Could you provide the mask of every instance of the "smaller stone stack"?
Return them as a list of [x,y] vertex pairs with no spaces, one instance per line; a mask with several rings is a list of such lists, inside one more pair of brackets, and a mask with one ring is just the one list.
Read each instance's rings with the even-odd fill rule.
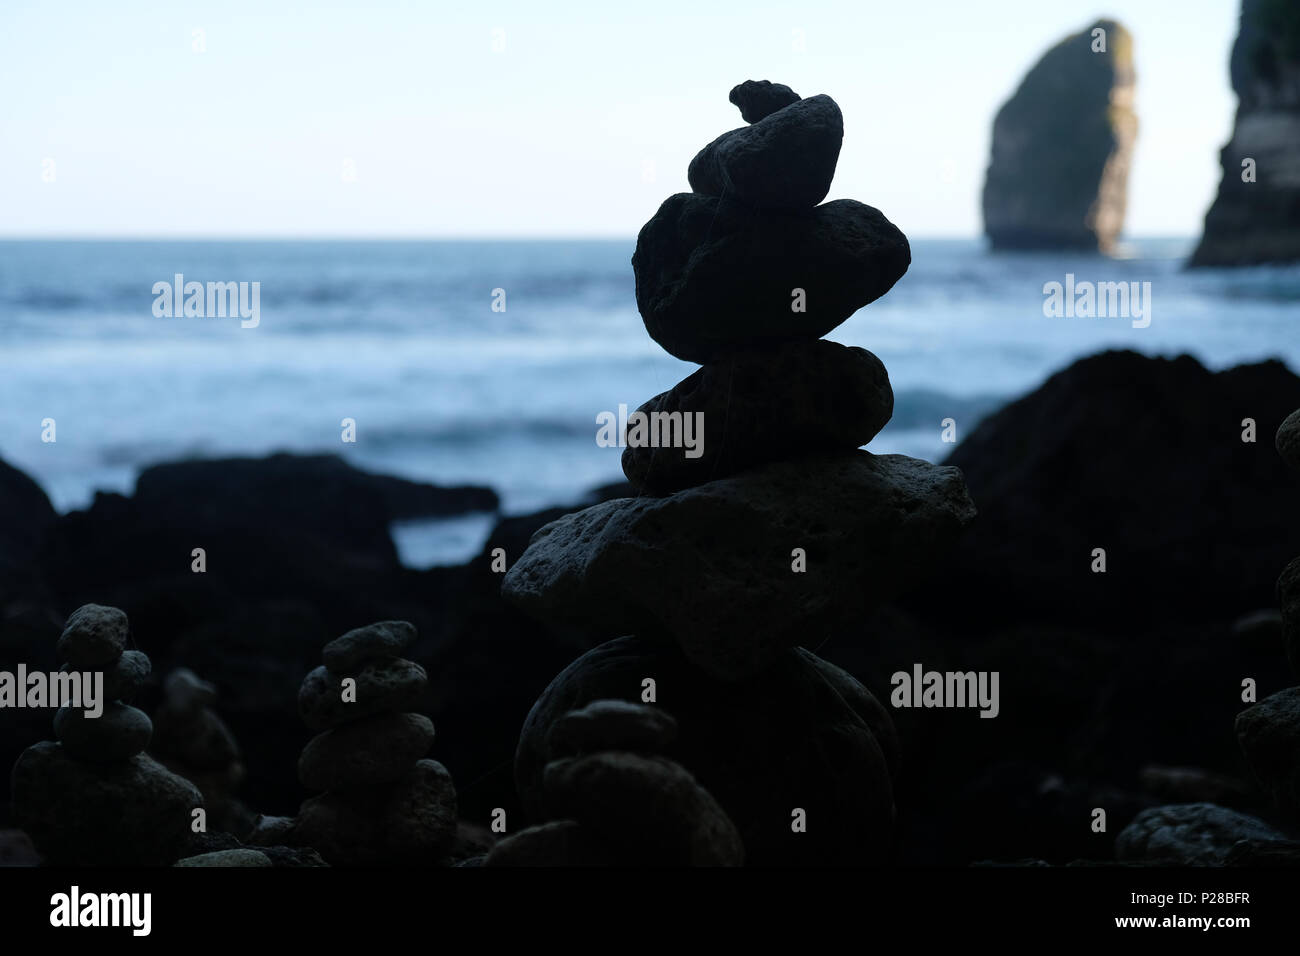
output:
[[[1236,733],[1240,747],[1257,781],[1279,810],[1295,824],[1300,826],[1300,686],[1295,686],[1271,695],[1239,714],[1236,720]],[[1295,676],[1300,679],[1300,556],[1286,566],[1277,583],[1277,594],[1282,616],[1284,646],[1287,659]],[[1300,473],[1300,410],[1296,410],[1284,420],[1276,435],[1276,447],[1283,460],[1293,469]]]
[[103,672],[103,713],[97,717],[86,717],[84,708],[60,708],[53,721],[57,742],[41,742],[25,750],[12,769],[14,817],[50,863],[72,865],[166,865],[176,860],[190,834],[193,810],[204,806],[202,796],[194,786],[145,754],[154,728],[147,714],[128,704],[150,674],[151,662],[141,651],[127,650],[128,620],[120,609],[91,604],[79,608],[69,617],[56,647],[65,672]]
[[601,699],[564,715],[550,729],[549,749],[553,759],[544,769],[543,791],[552,821],[522,831],[496,844],[484,863],[489,866],[655,866],[739,866],[744,862],[744,847],[735,826],[713,797],[680,764],[663,755],[676,737],[676,720],[658,708],[612,699]]
[[441,863],[457,832],[457,799],[450,775],[442,764],[424,757],[435,736],[430,719],[412,711],[422,702],[428,679],[422,667],[398,655],[416,636],[413,624],[390,620],[350,631],[323,647],[323,664],[305,677],[298,698],[300,715],[309,728],[319,732],[302,751],[298,767],[299,779],[307,789],[326,792],[303,802],[289,837],[295,845],[313,847],[332,865]]
[[230,730],[213,708],[217,698],[216,688],[187,668],[171,671],[163,682],[164,700],[154,715],[154,733],[151,751],[165,766],[194,783],[203,795],[208,812],[208,830],[246,835],[258,817],[234,796],[245,773],[239,746]]

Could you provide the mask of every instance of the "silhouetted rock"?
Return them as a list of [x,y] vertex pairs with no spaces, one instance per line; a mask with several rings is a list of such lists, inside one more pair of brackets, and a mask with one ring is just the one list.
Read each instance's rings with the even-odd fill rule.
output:
[[303,750],[299,762],[299,779],[308,790],[340,790],[393,783],[408,773],[412,765],[426,754],[434,739],[434,726],[428,718],[417,713],[385,714],[348,723],[314,737]]
[[658,756],[609,751],[555,760],[544,768],[544,788],[548,807],[561,818],[572,818],[607,842],[622,848],[642,865],[711,866],[738,866],[744,862],[744,848],[734,825],[711,795],[678,763]]
[[59,659],[80,670],[98,670],[115,663],[124,653],[128,630],[127,617],[120,609],[87,603],[70,614],[56,648]]
[[[798,213],[761,211],[734,200],[684,193],[669,197],[640,232],[633,260],[638,306],[650,336],[670,353],[687,361],[708,362],[734,349],[761,344],[821,338],[859,309],[885,294],[907,270],[911,253],[905,236],[876,209],[851,200],[838,200]],[[795,290],[804,290],[803,311],[793,311],[799,303]]]
[[[995,249],[1111,249],[1122,228],[1126,209],[1126,184],[1137,127],[1133,106],[1135,80],[1131,35],[1114,20],[1101,20],[1061,41],[1042,57],[999,111],[993,125],[991,157],[982,199],[985,232]],[[1093,38],[1097,29],[1104,31],[1104,37]]]
[[337,672],[345,672],[370,660],[397,657],[415,638],[415,628],[407,621],[389,621],[373,624],[352,630],[327,644],[322,650],[322,661],[327,669]]
[[1292,671],[1296,676],[1300,678],[1300,557],[1296,557],[1285,567],[1277,582],[1276,589],[1277,599],[1281,610],[1283,646]]
[[1238,105],[1232,136],[1221,152],[1222,177],[1217,195],[1206,215],[1203,235],[1189,263],[1194,266],[1232,266],[1300,260],[1300,40],[1300,8],[1286,0],[1242,0],[1239,32],[1231,53],[1229,70]]
[[118,702],[104,702],[102,714],[94,718],[86,717],[84,708],[59,707],[54,719],[54,732],[69,756],[75,759],[95,763],[121,761],[145,751],[149,744],[152,733],[152,723],[146,714],[134,707]]
[[688,169],[688,180],[694,193],[727,198],[763,209],[807,210],[819,204],[828,193],[835,171],[843,137],[843,119],[838,106],[829,96],[817,95],[776,110],[753,124],[724,133],[695,155]]
[[506,837],[494,846],[483,862],[483,866],[498,867],[612,866],[615,860],[596,835],[573,820],[557,820],[528,828]]
[[29,476],[0,460],[0,598],[6,597],[10,586],[18,584],[29,584],[28,575],[31,563],[45,534],[55,521],[57,516],[45,493]]
[[[657,682],[657,707],[674,716],[678,726],[678,737],[663,755],[681,764],[723,809],[739,831],[749,865],[863,865],[884,862],[890,851],[894,801],[885,752],[898,753],[888,715],[878,704],[859,713],[865,687],[844,698],[843,688],[857,683],[833,667],[803,649],[786,650],[765,672],[745,682],[719,682],[691,665],[676,647],[627,636],[601,645],[576,660],[551,682],[534,706],[520,736],[514,769],[519,792],[532,820],[548,816],[542,771],[554,756],[550,750],[551,730],[569,711],[605,698],[639,702],[646,677]],[[804,808],[810,823],[805,834],[791,831],[792,811]]]
[[[959,472],[907,457],[856,452],[839,456],[778,463],[682,491],[669,497],[614,500],[562,518],[540,530],[503,581],[503,596],[548,623],[586,628],[597,635],[631,631],[677,642],[696,665],[726,679],[748,676],[767,666],[783,649],[811,639],[833,623],[858,618],[917,578],[929,556],[948,545],[975,513]],[[796,548],[803,549],[807,570],[798,572]]]
[[729,92],[729,101],[738,107],[746,123],[755,123],[783,108],[797,102],[801,99],[790,87],[765,80],[757,81],[750,80],[737,85]]
[[590,753],[602,750],[660,753],[671,744],[676,735],[676,722],[669,714],[658,707],[614,699],[594,701],[581,708],[565,713],[550,730],[549,752],[552,757],[565,757]]
[[1208,803],[1194,803],[1156,807],[1142,811],[1119,835],[1116,841],[1116,858],[1124,862],[1142,861],[1169,865],[1222,865],[1235,845],[1242,840],[1281,840],[1283,835],[1257,818]]
[[[1235,619],[1242,609],[1273,604],[1268,582],[1300,545],[1300,536],[1279,524],[1278,516],[1294,509],[1294,480],[1265,442],[1242,442],[1243,419],[1254,419],[1260,435],[1268,435],[1300,400],[1300,380],[1276,360],[1212,373],[1190,357],[1150,358],[1131,352],[1106,352],[1080,360],[1049,378],[1042,386],[981,422],[944,463],[960,467],[981,512],[942,567],[945,602],[918,602],[917,610],[927,616],[959,616],[964,632],[1002,622],[1059,620],[1065,607],[1074,623],[1137,632],[1171,620]],[[1092,572],[1097,547],[1105,550],[1106,573]]]
[[1290,414],[1278,428],[1275,438],[1275,446],[1280,456],[1291,468],[1300,471],[1300,408]]
[[[404,711],[418,705],[427,683],[427,674],[418,664],[399,658],[372,660],[354,672],[344,673],[333,672],[322,666],[309,673],[302,683],[298,699],[300,716],[310,729],[321,731],[379,713]],[[343,682],[346,678],[355,681],[355,700],[344,701]]]
[[1300,687],[1293,687],[1270,696],[1243,711],[1236,719],[1236,735],[1243,754],[1261,788],[1278,807],[1291,818],[1300,821]]
[[856,449],[870,441],[891,418],[894,399],[887,372],[877,356],[866,350],[821,339],[774,348],[747,350],[703,367],[672,388],[649,400],[638,410],[649,415],[698,415],[697,457],[687,457],[685,448],[627,444],[622,456],[623,469],[635,487],[661,495],[730,475],[756,465],[808,455]]
[[59,743],[41,742],[25,750],[12,770],[12,786],[15,817],[49,862],[75,866],[151,866],[172,864],[189,834],[193,810],[202,806],[201,794],[189,783],[144,754],[109,763],[89,763],[73,759]]

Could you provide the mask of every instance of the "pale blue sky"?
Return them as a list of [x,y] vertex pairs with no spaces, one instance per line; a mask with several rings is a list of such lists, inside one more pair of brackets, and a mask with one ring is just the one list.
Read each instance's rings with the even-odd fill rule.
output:
[[[1239,0],[1114,0],[1103,7],[1058,0],[768,2],[460,2],[216,0],[209,2],[0,2],[0,234],[12,236],[632,236],[669,193],[686,190],[687,162],[714,135],[742,124],[726,93],[747,77],[785,82],[804,96],[828,92],[843,108],[847,134],[830,198],[851,197],[877,206],[912,237],[979,235],[979,202],[993,114],[1046,47],[1102,15],[1115,15],[1135,33],[1140,125],[1126,231],[1131,235],[1196,235],[1219,180],[1217,154],[1230,132],[1235,100],[1228,85],[1227,58],[1236,28]],[[206,52],[195,52],[195,29],[203,30]],[[41,178],[52,158],[54,182]]]

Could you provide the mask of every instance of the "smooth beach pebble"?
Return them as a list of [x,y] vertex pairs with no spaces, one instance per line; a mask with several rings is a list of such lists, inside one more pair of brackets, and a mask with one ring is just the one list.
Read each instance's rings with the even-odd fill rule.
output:
[[116,661],[125,649],[128,631],[127,615],[120,609],[88,603],[79,608],[69,616],[56,646],[59,659],[80,670],[102,669]]
[[69,755],[77,759],[95,763],[103,763],[126,759],[142,752],[148,747],[152,733],[152,722],[144,712],[132,706],[118,702],[105,703],[103,713],[98,717],[86,717],[83,708],[60,707],[54,718],[54,731]]

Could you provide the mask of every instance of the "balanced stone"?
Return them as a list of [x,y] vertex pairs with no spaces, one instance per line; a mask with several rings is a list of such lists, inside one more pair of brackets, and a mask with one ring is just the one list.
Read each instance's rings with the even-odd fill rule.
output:
[[87,603],[69,615],[56,647],[59,658],[78,670],[103,669],[117,660],[124,652],[128,631],[128,617],[120,609]]
[[800,213],[757,211],[735,200],[683,193],[669,197],[640,231],[633,259],[638,307],[649,335],[671,354],[689,361],[708,362],[742,347],[821,338],[858,310],[888,292],[911,264],[907,238],[878,210],[852,200],[837,200]]
[[633,850],[640,863],[692,866],[740,866],[744,860],[744,848],[736,828],[716,801],[681,765],[662,757],[611,751],[554,761],[545,768],[544,783],[548,806],[557,816],[574,819],[607,841]]
[[549,624],[581,628],[592,634],[630,633],[676,641],[696,665],[721,678],[737,679],[759,672],[786,648],[821,638],[829,627],[847,620],[859,620],[916,578],[933,555],[948,545],[975,514],[959,470],[899,455],[878,456],[858,451],[837,456],[771,464],[660,498],[615,499],[563,517],[541,528],[504,578],[502,596]]
[[68,756],[91,763],[105,763],[123,760],[143,752],[149,745],[153,727],[151,720],[144,712],[134,707],[116,701],[105,703],[102,714],[97,717],[87,717],[83,708],[62,707],[57,712],[53,722],[56,736],[62,743]]
[[[894,811],[891,766],[897,768],[898,741],[890,716],[868,690],[846,673],[802,648],[785,651],[762,674],[741,682],[720,682],[691,665],[675,645],[625,636],[596,647],[569,665],[541,694],[524,723],[515,758],[516,790],[530,818],[545,818],[549,805],[543,781],[545,767],[563,753],[553,750],[554,730],[574,709],[612,698],[637,703],[645,676],[656,677],[658,699],[654,707],[673,715],[680,729],[672,755],[716,800],[741,833],[748,866],[876,865],[889,859]],[[791,809],[802,806],[818,824],[799,834],[790,829]]]
[[483,865],[492,867],[565,866],[610,866],[616,863],[611,853],[591,831],[573,820],[556,820],[525,829],[504,838],[491,849]]
[[434,738],[434,726],[428,718],[417,713],[381,715],[349,723],[318,735],[309,742],[301,754],[298,766],[299,781],[310,790],[337,790],[390,783],[401,779],[428,750]]
[[1300,817],[1300,687],[1293,687],[1271,695],[1237,715],[1235,726],[1238,743],[1257,781],[1277,806],[1290,816]]
[[206,853],[184,858],[175,862],[174,867],[232,867],[236,868],[259,867],[272,867],[272,860],[263,852],[247,848],[237,848]]
[[131,700],[144,685],[151,673],[151,661],[143,652],[135,650],[126,650],[113,666],[104,672],[104,696],[110,700]]
[[352,630],[326,644],[322,652],[322,659],[326,668],[336,672],[343,672],[354,668],[371,659],[396,657],[409,645],[416,635],[416,628],[407,621],[385,621]]
[[27,832],[49,861],[69,865],[171,865],[191,833],[192,810],[204,806],[200,792],[188,781],[172,773],[144,753],[111,763],[95,764],[73,759],[62,744],[46,741],[28,748],[18,759],[12,773],[13,813],[18,825]]
[[654,494],[665,494],[728,475],[765,462],[791,459],[819,453],[854,450],[872,440],[892,416],[894,398],[885,365],[871,352],[821,339],[772,348],[746,350],[701,368],[669,390],[649,400],[639,409],[652,422],[654,415],[695,415],[702,426],[695,457],[688,457],[682,448],[627,443],[622,458],[623,471],[634,486]]
[[1290,414],[1282,423],[1276,434],[1275,441],[1276,448],[1279,454],[1289,467],[1300,471],[1300,408]]
[[314,847],[331,865],[372,865],[397,862],[410,863],[435,863],[455,837],[457,822],[456,793],[449,773],[439,762],[423,758],[400,782],[371,790],[342,793],[330,792],[303,802],[293,836],[299,844]]
[[728,100],[739,108],[743,119],[748,123],[754,123],[783,108],[797,102],[801,99],[790,87],[765,80],[759,81],[750,80],[737,85],[730,92]]
[[651,753],[662,752],[676,737],[677,723],[669,713],[657,707],[615,699],[594,701],[561,717],[550,730],[549,753],[554,757],[578,755],[603,750],[620,750]]
[[788,105],[747,126],[724,133],[701,150],[690,163],[687,177],[693,191],[704,195],[724,197],[764,209],[808,210],[826,197],[833,178],[843,138],[843,119],[838,106],[829,96],[818,95]]
[[1288,563],[1279,577],[1276,586],[1277,600],[1281,611],[1283,646],[1288,661],[1294,674],[1300,678],[1300,556]]
[[[408,711],[417,708],[427,684],[427,673],[418,664],[399,658],[371,661],[353,673],[336,673],[322,666],[310,672],[301,685],[298,700],[300,716],[310,729],[320,731],[379,713]],[[345,690],[342,681],[348,678],[355,680],[355,699],[344,700]]]

